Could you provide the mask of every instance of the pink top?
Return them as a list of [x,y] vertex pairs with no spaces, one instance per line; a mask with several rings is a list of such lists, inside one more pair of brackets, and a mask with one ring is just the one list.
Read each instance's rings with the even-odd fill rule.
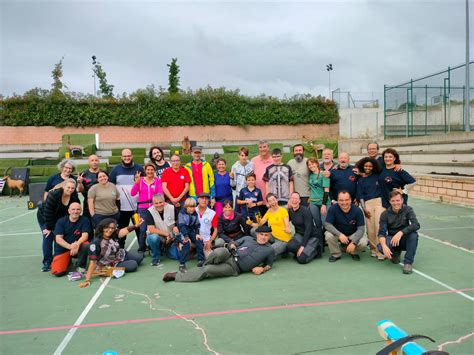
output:
[[256,187],[260,189],[262,193],[263,200],[266,204],[266,194],[267,194],[265,181],[264,183],[263,179],[263,176],[265,172],[267,167],[273,164],[273,160],[271,156],[268,157],[268,159],[262,159],[260,155],[258,155],[251,159],[253,166],[253,170],[256,176]]
[[152,199],[155,194],[163,194],[162,184],[161,179],[155,177],[153,181],[150,185],[146,182],[144,177],[140,177],[139,182],[134,184],[131,190],[131,195],[134,196],[138,194],[138,208],[148,208],[152,206]]

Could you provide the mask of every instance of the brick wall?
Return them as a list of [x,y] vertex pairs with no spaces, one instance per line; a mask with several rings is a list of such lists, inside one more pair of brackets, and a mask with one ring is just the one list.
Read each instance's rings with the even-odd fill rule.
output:
[[0,144],[5,145],[38,144],[61,144],[61,137],[65,134],[81,134],[99,133],[100,142],[105,143],[155,143],[166,144],[182,141],[184,136],[188,136],[190,140],[201,141],[215,141],[230,144],[234,141],[257,141],[261,139],[266,139],[270,141],[289,140],[302,140],[303,135],[310,138],[327,138],[338,139],[338,124],[323,125],[303,125],[287,126],[283,125],[265,126],[186,126],[160,127],[132,127],[110,126],[77,128],[73,127],[59,128],[47,126],[41,127],[28,126],[24,127],[0,126]]
[[417,183],[411,192],[412,195],[426,198],[431,200],[468,205],[474,207],[474,177],[468,177],[440,176],[425,174],[414,174],[414,176],[417,180]]

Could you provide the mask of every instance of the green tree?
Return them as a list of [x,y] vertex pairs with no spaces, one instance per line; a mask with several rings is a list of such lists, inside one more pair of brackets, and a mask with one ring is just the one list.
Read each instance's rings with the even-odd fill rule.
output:
[[168,92],[171,94],[175,94],[179,92],[179,79],[180,79],[178,75],[180,71],[179,65],[177,65],[177,58],[172,58],[171,64],[166,64],[169,68],[169,83]]
[[53,83],[52,84],[51,96],[54,98],[60,98],[64,97],[64,95],[62,91],[63,88],[68,88],[63,83],[61,79],[63,75],[63,61],[64,57],[63,56],[57,64],[56,63],[52,72]]
[[99,81],[99,89],[100,95],[104,98],[113,98],[113,91],[114,85],[108,84],[105,71],[103,70],[101,65],[99,61],[94,64],[94,68],[93,70],[95,74]]

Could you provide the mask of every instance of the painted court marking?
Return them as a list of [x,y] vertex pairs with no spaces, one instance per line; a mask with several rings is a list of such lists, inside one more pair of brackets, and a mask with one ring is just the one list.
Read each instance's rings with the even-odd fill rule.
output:
[[[117,321],[97,323],[81,324],[77,324],[64,326],[3,331],[0,331],[0,335],[6,335],[26,333],[30,333],[47,332],[70,329],[69,333],[81,328],[87,328],[111,326],[129,324],[147,323],[151,322],[175,320],[181,320],[184,318],[201,318],[215,316],[238,314],[262,312],[263,311],[270,311],[286,309],[291,309],[317,307],[332,305],[372,302],[399,299],[405,299],[450,294],[458,292],[463,292],[474,291],[474,288],[465,288],[467,289],[428,292],[398,295],[392,295],[376,297],[317,302],[274,306],[248,308],[219,311],[214,311],[203,313],[175,315],[171,316]],[[55,354],[60,354],[59,350],[63,350],[67,344],[66,342],[63,348],[58,347]]]
[[38,234],[38,236],[41,232],[39,230],[34,232],[17,233],[10,233],[0,234],[0,237],[9,236],[26,235],[31,235]]
[[420,236],[427,239],[434,241],[443,245],[447,246],[460,250],[473,254],[474,254],[474,251],[468,249],[451,243],[446,241],[429,236],[422,233],[419,233]]
[[0,221],[0,224],[2,224],[21,217],[32,213],[36,211],[34,210],[30,211],[29,211],[20,215],[15,216],[11,218],[7,219],[3,221]]
[[[60,355],[64,350],[74,335],[78,328],[80,328],[82,323],[87,315],[90,311],[99,297],[110,281],[111,277],[108,277],[102,284],[91,299],[72,327],[68,327],[63,329],[70,329],[62,341],[58,346],[53,355]],[[137,239],[136,236],[126,250],[129,251],[134,244]]]
[[34,254],[30,255],[24,255],[8,256],[0,256],[0,259],[18,258],[31,257],[38,257],[43,255],[41,254]]

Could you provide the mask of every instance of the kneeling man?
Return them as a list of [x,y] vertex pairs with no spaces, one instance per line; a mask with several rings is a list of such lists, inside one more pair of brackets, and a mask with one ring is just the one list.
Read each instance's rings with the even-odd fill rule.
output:
[[88,238],[92,231],[89,219],[81,215],[81,205],[78,203],[71,203],[68,210],[69,215],[61,218],[57,221],[54,232],[55,238],[54,255],[51,267],[52,274],[56,276],[62,276],[67,273],[71,258],[77,258],[77,271],[84,272],[87,264],[88,248]]
[[379,232],[379,243],[378,247],[380,252],[383,252],[385,256],[395,264],[399,264],[401,251],[405,250],[403,274],[412,274],[412,266],[416,252],[418,241],[418,235],[417,230],[419,230],[420,226],[412,207],[403,204],[403,194],[396,189],[390,193],[389,197],[390,207],[381,214]]
[[365,230],[365,224],[363,211],[353,204],[351,196],[349,192],[343,190],[337,194],[337,203],[329,208],[325,223],[325,238],[331,254],[329,258],[329,262],[337,262],[341,257],[343,251],[351,255],[353,260],[358,261],[361,259],[358,253],[364,250],[367,245],[367,238],[364,234]]
[[239,239],[229,244],[228,248],[224,247],[217,248],[212,251],[205,262],[203,267],[196,267],[185,272],[166,273],[163,278],[163,281],[191,282],[200,281],[206,278],[222,277],[229,276],[236,276],[244,272],[252,272],[257,275],[259,275],[271,269],[275,256],[275,251],[269,243],[271,232],[271,228],[267,226],[261,226],[256,229],[257,237],[255,238],[247,236]]

